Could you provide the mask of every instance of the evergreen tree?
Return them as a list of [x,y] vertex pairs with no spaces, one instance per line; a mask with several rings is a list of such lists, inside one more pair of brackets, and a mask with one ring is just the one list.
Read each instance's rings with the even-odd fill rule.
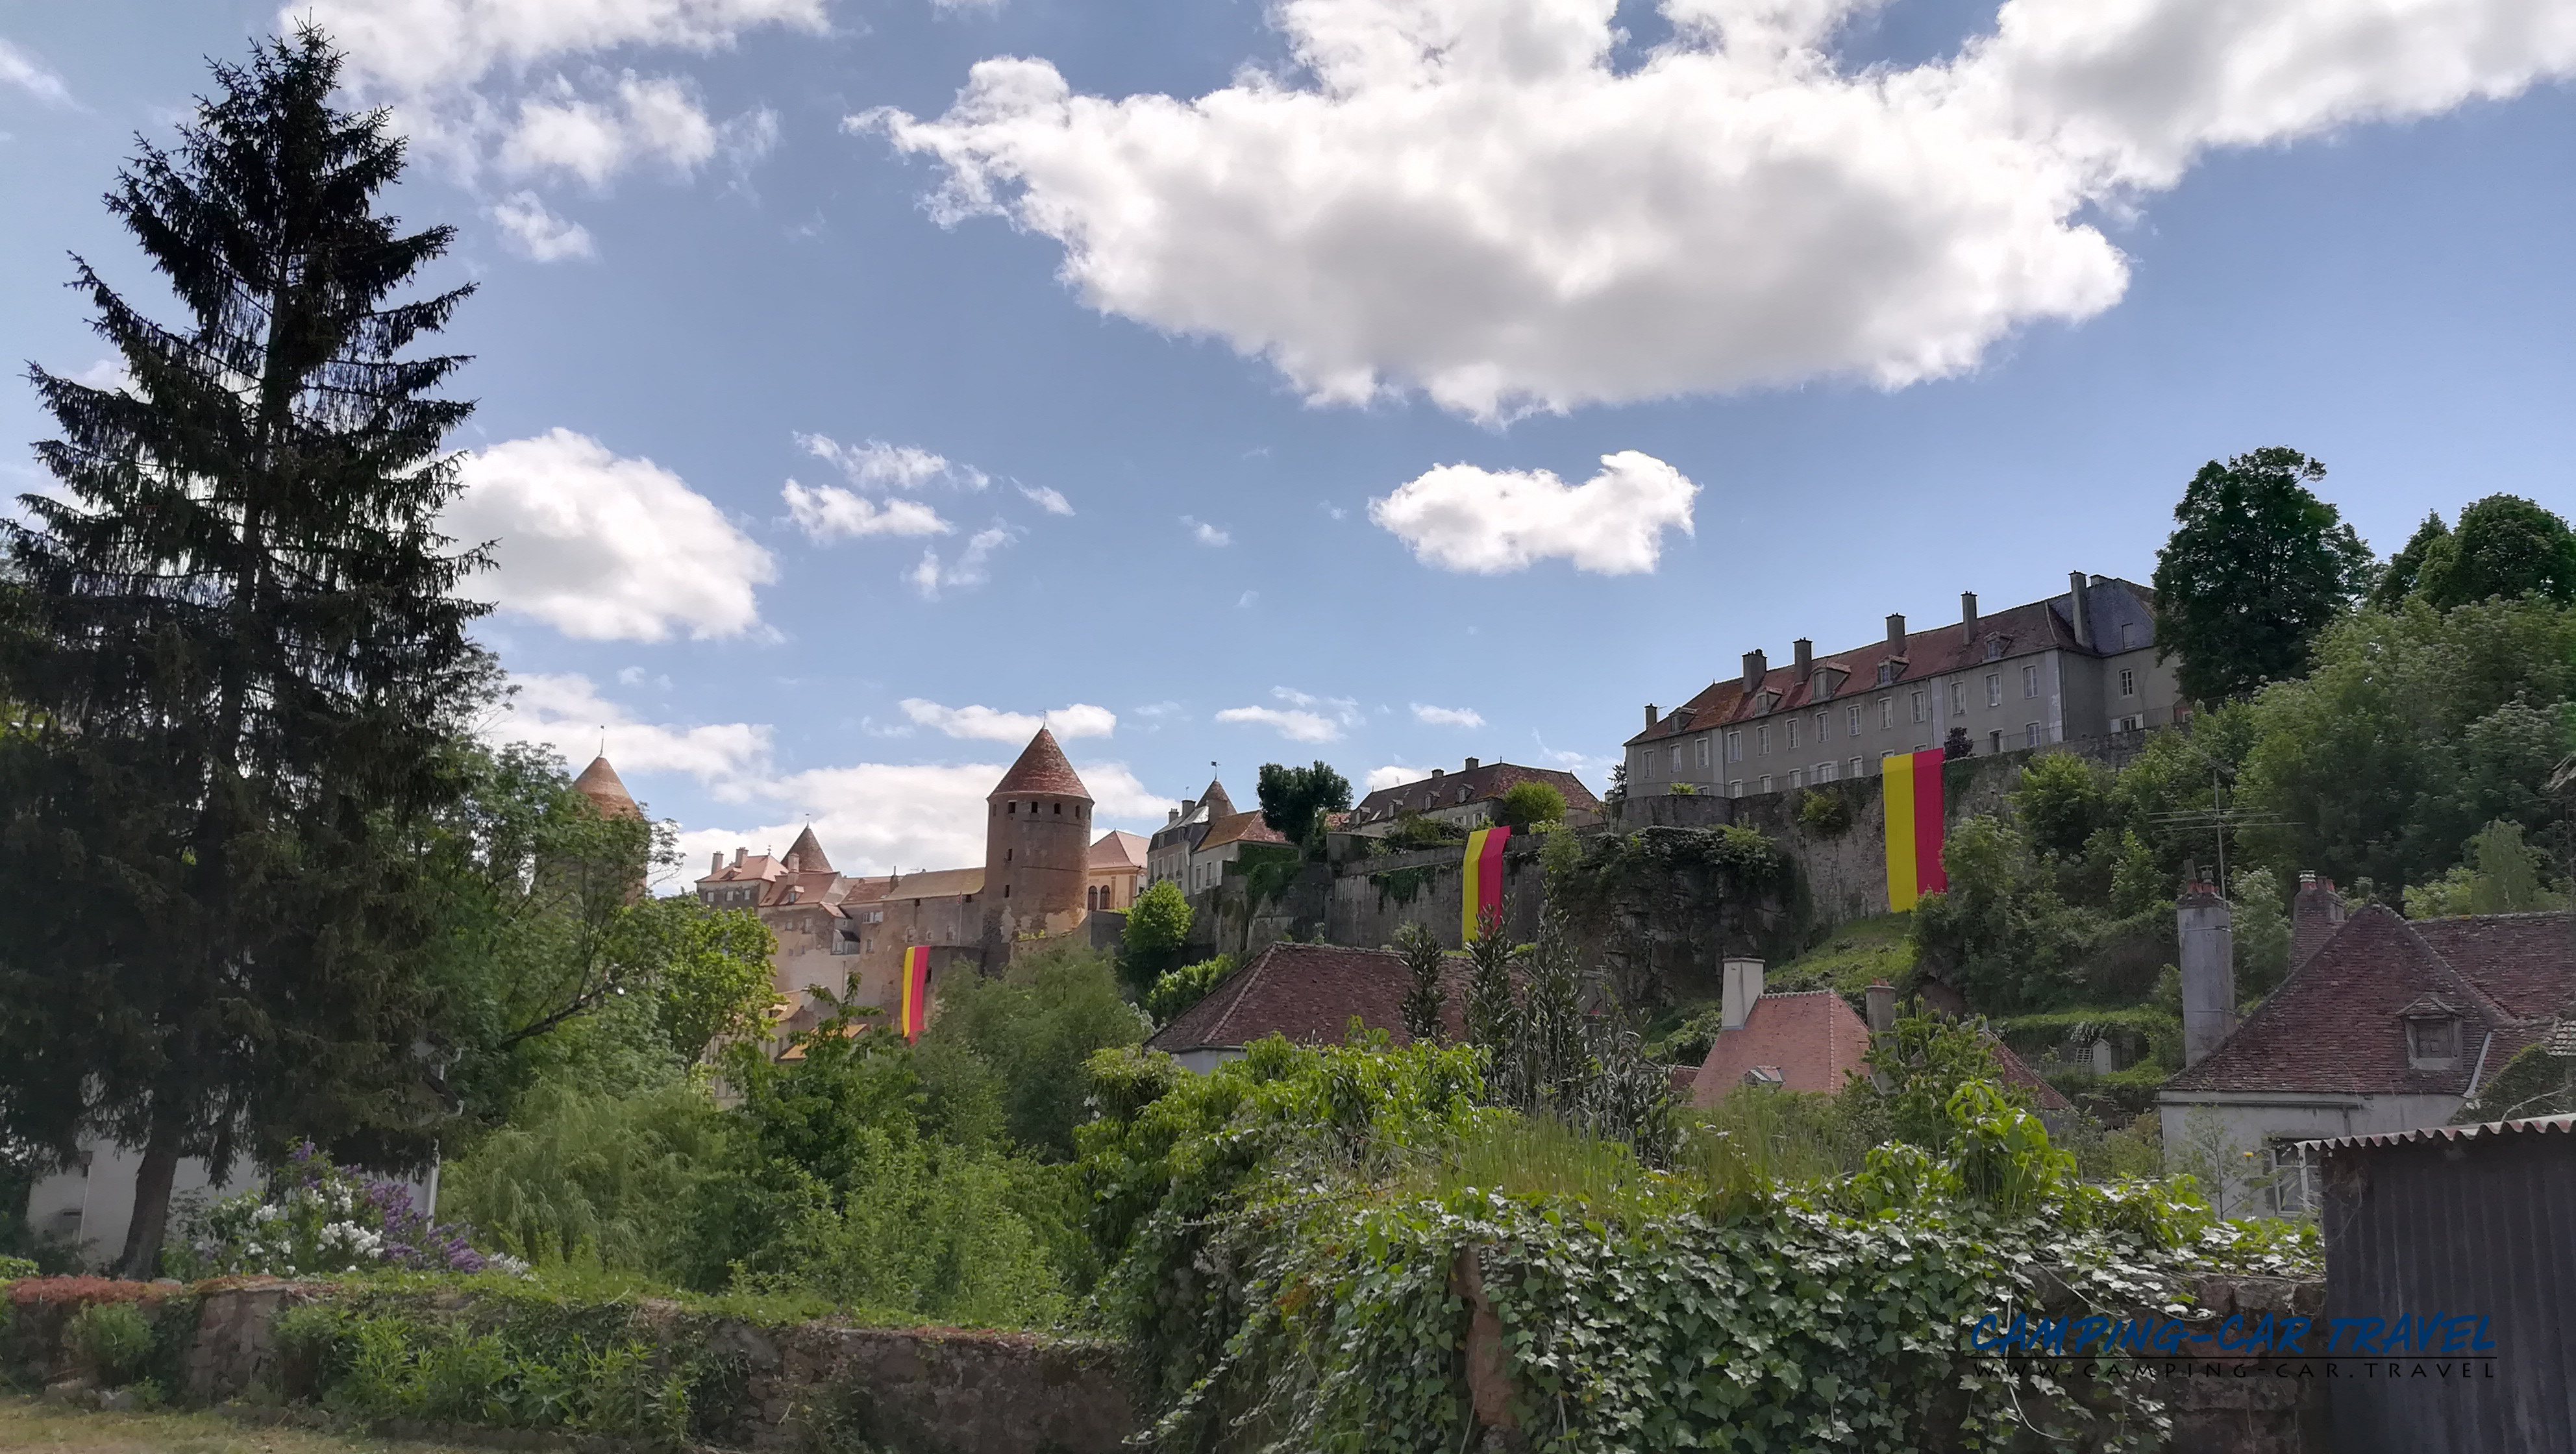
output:
[[2263,684],[2303,674],[2315,635],[2350,606],[2370,580],[2371,554],[2336,510],[2307,487],[2325,476],[2324,466],[2292,449],[2273,447],[2202,466],[2173,511],[2178,526],[2160,552],[2154,576],[2159,658],[2180,658],[2179,681],[2185,696],[2208,705],[2249,695]]
[[452,550],[433,522],[458,485],[440,443],[472,405],[430,396],[464,360],[404,354],[448,320],[469,289],[391,301],[453,238],[445,226],[407,234],[370,205],[401,173],[404,152],[383,114],[350,115],[330,105],[340,57],[310,28],[260,46],[247,66],[222,65],[173,152],[146,142],[106,200],[186,309],[179,327],[150,321],[77,256],[74,274],[132,382],[101,390],[31,367],[30,379],[62,435],[36,447],[55,489],[21,497],[26,520],[2,525],[16,587],[0,646],[0,689],[32,725],[0,738],[0,1107],[11,1132],[61,1157],[93,1130],[142,1149],[124,1270],[153,1272],[177,1160],[277,1152],[300,1136],[393,1161],[419,1157],[447,1107],[432,1064],[433,1006],[419,964],[436,916],[413,829],[455,796],[449,743],[491,691],[492,665],[465,633],[480,609],[453,594],[480,556]]
[[1446,1038],[1443,1014],[1446,1001],[1444,982],[1446,955],[1435,936],[1421,925],[1408,923],[1399,929],[1394,945],[1409,971],[1410,984],[1401,1006],[1402,1019],[1410,1041],[1417,1044],[1437,1044]]
[[1500,908],[1488,907],[1479,923],[1479,931],[1465,946],[1470,965],[1465,1012],[1467,1041],[1484,1046],[1494,1055],[1497,1074],[1519,1034],[1519,1012],[1512,972],[1519,953],[1504,931]]

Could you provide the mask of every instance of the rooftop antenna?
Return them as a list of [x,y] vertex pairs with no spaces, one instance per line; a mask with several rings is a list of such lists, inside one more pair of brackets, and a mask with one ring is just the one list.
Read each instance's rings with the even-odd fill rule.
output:
[[2230,897],[2230,882],[2227,869],[2227,837],[2231,828],[2280,822],[2280,815],[2239,810],[2226,805],[2222,796],[2221,779],[2223,765],[2214,758],[2209,759],[2212,777],[2212,799],[2210,808],[2151,815],[2150,821],[2185,830],[2199,828],[2212,830],[2216,841],[2217,865],[2217,890],[2222,898]]

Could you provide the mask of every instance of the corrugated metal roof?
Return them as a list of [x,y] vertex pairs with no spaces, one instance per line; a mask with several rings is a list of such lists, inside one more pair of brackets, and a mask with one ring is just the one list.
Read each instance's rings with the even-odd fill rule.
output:
[[2328,1138],[2302,1144],[2327,1149],[2342,1149],[2369,1146],[2390,1146],[2435,1141],[2463,1141],[2483,1136],[2489,1137],[2526,1134],[2558,1134],[2576,1136],[2576,1113],[2463,1126],[2443,1126],[2419,1128],[2406,1131]]

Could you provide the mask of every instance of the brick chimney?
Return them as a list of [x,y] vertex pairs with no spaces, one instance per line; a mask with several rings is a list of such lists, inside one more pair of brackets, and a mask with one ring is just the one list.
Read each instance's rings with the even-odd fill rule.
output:
[[1896,1017],[1896,990],[1882,978],[1865,988],[1866,1024],[1873,1035],[1889,1033],[1893,1030]]
[[1657,723],[1659,719],[1656,704],[1649,703],[1644,705],[1644,727],[1651,730]]
[[1811,673],[1813,662],[1812,641],[1806,638],[1799,638],[1793,642],[1794,662],[1795,673],[1798,681],[1804,683]]
[[2177,904],[2185,1066],[2193,1065],[2223,1044],[2237,1028],[2231,906],[2209,883],[2196,882]]
[[1904,650],[1908,636],[1905,616],[1900,613],[1891,613],[1886,618],[1887,644],[1901,654]]
[[747,848],[738,846],[734,858],[734,866],[739,867],[745,862],[747,855]]
[[1978,599],[1974,592],[1963,592],[1961,596],[1962,636],[1963,641],[1974,643],[1979,619]]
[[2314,872],[2301,872],[2299,888],[2292,904],[2292,939],[2290,967],[2296,969],[2337,932],[2347,915],[2347,908],[2330,880]]
[[1722,966],[1721,1029],[1726,1030],[1740,1029],[1744,1024],[1763,993],[1765,962],[1759,958],[1730,958],[1724,960]]
[[1742,690],[1748,694],[1758,690],[1767,672],[1767,656],[1761,648],[1744,653],[1742,660]]
[[721,874],[724,867],[724,860],[720,850],[711,854],[711,862],[710,877]]

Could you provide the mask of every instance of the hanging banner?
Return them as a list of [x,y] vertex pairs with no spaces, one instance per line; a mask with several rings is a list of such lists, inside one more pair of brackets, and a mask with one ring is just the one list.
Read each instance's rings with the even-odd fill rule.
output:
[[1890,911],[1910,911],[1922,894],[1946,891],[1947,883],[1942,858],[1944,827],[1943,770],[1945,753],[1937,748],[1885,758],[1882,765],[1886,828],[1886,859]]
[[1469,837],[1462,866],[1462,943],[1474,941],[1479,933],[1483,917],[1488,908],[1499,913],[1503,904],[1503,853],[1512,831],[1508,826],[1474,830]]
[[917,1041],[926,1023],[930,947],[913,945],[905,950],[901,976],[899,1029],[908,1042]]

